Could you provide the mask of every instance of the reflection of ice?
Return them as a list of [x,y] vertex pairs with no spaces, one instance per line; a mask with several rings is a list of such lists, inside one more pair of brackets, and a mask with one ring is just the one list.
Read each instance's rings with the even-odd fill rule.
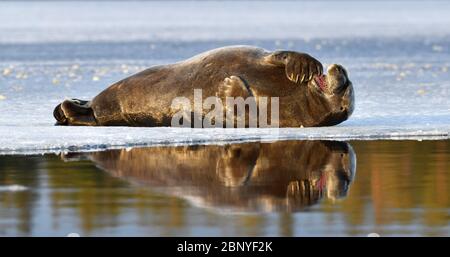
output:
[[27,190],[28,188],[24,186],[20,185],[0,185],[0,192],[15,192]]
[[[282,3],[293,8],[284,8],[282,17],[274,12],[279,3],[239,3],[257,8],[257,12],[245,12],[243,8],[229,12],[234,3],[209,2],[202,4],[179,3],[184,6],[173,9],[170,4],[149,2],[127,3],[126,7],[135,11],[135,19],[124,21],[122,3],[106,4],[100,13],[88,3],[49,3],[48,8],[43,8],[47,3],[26,3],[27,9],[20,3],[0,3],[0,152],[36,152],[66,149],[85,149],[139,145],[259,140],[323,138],[327,139],[432,138],[448,138],[450,130],[450,48],[449,16],[445,12],[450,4],[445,2],[427,3],[418,2],[378,3],[334,3],[328,1],[324,3],[307,2],[299,3],[292,2]],[[209,49],[231,44],[251,44],[271,49],[284,48],[311,53],[326,64],[338,62],[347,67],[356,90],[356,110],[349,120],[335,127],[323,128],[283,129],[276,133],[269,130],[201,130],[157,128],[110,128],[54,127],[52,113],[54,106],[66,97],[90,99],[111,83],[151,65],[177,61]],[[186,18],[182,23],[174,19],[166,19],[159,15],[164,13]],[[28,19],[18,21],[13,14],[15,9],[20,9]],[[65,8],[77,8],[83,11],[60,12]],[[74,14],[86,15],[85,19],[72,19]],[[145,10],[151,8],[156,15],[149,16]],[[317,8],[321,8],[319,12],[308,12]],[[245,22],[236,18],[245,16]],[[400,18],[408,13],[408,19]],[[336,17],[335,21],[326,17]]]

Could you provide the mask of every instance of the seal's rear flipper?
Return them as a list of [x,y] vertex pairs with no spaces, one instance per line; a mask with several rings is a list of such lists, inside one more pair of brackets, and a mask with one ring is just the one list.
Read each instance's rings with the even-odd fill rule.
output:
[[53,114],[56,120],[57,120],[56,125],[69,125],[90,126],[96,126],[96,120],[95,120],[92,108],[90,107],[90,103],[91,102],[77,99],[69,99],[71,100],[66,100],[60,104],[55,107]]

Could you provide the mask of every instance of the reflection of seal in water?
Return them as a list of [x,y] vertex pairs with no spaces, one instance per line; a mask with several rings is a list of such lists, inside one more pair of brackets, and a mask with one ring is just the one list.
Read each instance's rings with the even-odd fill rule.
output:
[[128,150],[115,150],[83,154],[101,168],[115,176],[137,183],[150,186],[156,190],[187,199],[196,199],[195,204],[205,207],[226,208],[231,211],[297,211],[318,201],[324,196],[331,199],[345,197],[355,173],[355,154],[349,145],[344,142],[320,141],[281,141],[273,143],[249,143],[220,146],[188,146],[139,148]]
[[[352,84],[349,80],[345,69],[339,65],[329,66],[328,75],[322,75],[322,64],[307,54],[289,51],[268,52],[260,48],[241,46],[237,47],[225,47],[203,53],[192,58],[178,63],[152,67],[116,83],[99,94],[91,102],[74,99],[64,101],[55,108],[54,113],[58,125],[121,126],[170,126],[175,111],[171,108],[172,100],[178,97],[186,97],[193,103],[193,89],[202,89],[203,98],[218,96],[225,104],[225,97],[255,97],[257,102],[260,97],[279,97],[279,126],[284,127],[317,126],[335,125],[347,119],[352,113],[354,106],[354,96]],[[205,110],[198,115],[202,117],[210,110]],[[235,108],[226,105],[225,108]]]

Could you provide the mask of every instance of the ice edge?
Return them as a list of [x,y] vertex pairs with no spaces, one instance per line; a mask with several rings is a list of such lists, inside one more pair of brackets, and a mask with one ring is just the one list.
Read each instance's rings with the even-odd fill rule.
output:
[[418,141],[425,140],[446,140],[450,139],[450,132],[428,133],[402,133],[363,135],[311,135],[306,134],[302,135],[254,136],[244,136],[240,138],[210,139],[196,139],[152,140],[140,142],[126,142],[117,144],[111,143],[91,143],[76,145],[63,145],[47,147],[46,146],[18,147],[13,149],[0,147],[0,155],[24,155],[47,154],[65,152],[89,152],[140,147],[174,146],[191,145],[218,145],[251,142],[267,142],[293,140],[322,140],[335,141],[368,140],[414,140]]

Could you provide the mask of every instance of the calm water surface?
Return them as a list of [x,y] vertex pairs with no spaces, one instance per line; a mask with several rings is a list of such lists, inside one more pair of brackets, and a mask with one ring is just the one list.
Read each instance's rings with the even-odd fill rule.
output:
[[222,145],[137,148],[88,153],[53,154],[34,156],[0,156],[0,236],[63,236],[75,232],[83,236],[290,236],[363,236],[375,232],[383,236],[403,235],[410,236],[450,236],[450,141],[360,141],[344,142],[322,141],[283,141],[270,143],[250,143]]

